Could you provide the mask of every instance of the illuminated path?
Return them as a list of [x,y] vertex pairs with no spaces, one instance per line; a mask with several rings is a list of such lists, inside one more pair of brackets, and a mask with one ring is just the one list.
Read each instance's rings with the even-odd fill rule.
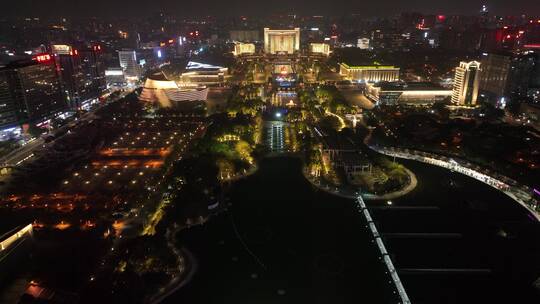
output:
[[285,123],[278,121],[268,121],[265,126],[266,132],[266,143],[271,153],[280,153],[286,150],[284,137]]
[[459,163],[452,159],[448,160],[440,156],[434,154],[404,149],[369,146],[372,150],[388,156],[418,161],[429,164],[441,167],[466,175],[484,183],[504,193],[518,203],[528,210],[528,211],[536,220],[540,222],[540,215],[529,202],[534,200],[529,193],[520,187],[510,185],[509,183],[470,168]]

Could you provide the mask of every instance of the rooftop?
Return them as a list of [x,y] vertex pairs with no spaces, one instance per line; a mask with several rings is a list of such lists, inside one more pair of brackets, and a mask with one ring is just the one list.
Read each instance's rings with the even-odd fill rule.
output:
[[372,85],[375,87],[380,87],[384,91],[434,91],[449,90],[439,85],[431,82],[382,82]]

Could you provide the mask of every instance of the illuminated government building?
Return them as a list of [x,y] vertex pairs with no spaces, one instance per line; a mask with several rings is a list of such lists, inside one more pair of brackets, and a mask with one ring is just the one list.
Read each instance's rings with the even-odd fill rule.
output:
[[247,55],[253,55],[255,52],[255,45],[252,43],[243,43],[237,42],[236,44],[235,42],[233,54],[236,56]]
[[325,43],[310,43],[310,53],[315,54],[320,54],[325,56],[329,56],[330,52],[331,53],[330,49],[330,45]]
[[300,29],[298,28],[283,30],[272,30],[268,28],[264,28],[264,48],[266,53],[271,54],[293,54],[300,50]]
[[345,63],[340,63],[340,75],[345,79],[358,82],[371,83],[383,81],[392,82],[399,80],[400,68],[392,66],[372,65],[355,66],[351,66]]

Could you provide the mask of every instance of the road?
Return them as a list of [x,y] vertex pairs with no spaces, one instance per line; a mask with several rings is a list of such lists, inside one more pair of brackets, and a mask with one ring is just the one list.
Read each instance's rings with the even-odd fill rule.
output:
[[41,138],[37,138],[28,142],[28,143],[12,152],[1,159],[0,162],[3,166],[16,166],[29,159],[32,157],[34,151],[44,145],[44,140]]
[[[45,147],[45,141],[41,138],[34,138],[27,143],[23,146],[13,151],[9,154],[0,159],[0,164],[5,167],[12,167],[17,166],[28,160],[29,160],[33,157],[34,153],[37,149]],[[97,107],[93,109],[93,110],[82,115],[81,118],[76,121],[71,122],[64,126],[54,131],[61,132],[66,129],[69,130],[77,126],[81,122],[90,120],[95,118],[95,112],[110,103],[115,102],[123,98],[127,95],[133,91],[123,93],[113,100],[107,103]],[[50,145],[51,143],[46,144]]]

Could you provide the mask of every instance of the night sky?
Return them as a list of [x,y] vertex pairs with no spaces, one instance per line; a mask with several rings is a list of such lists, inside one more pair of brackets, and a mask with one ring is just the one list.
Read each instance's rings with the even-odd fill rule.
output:
[[405,11],[417,11],[425,13],[464,14],[468,15],[477,14],[482,4],[487,4],[491,13],[499,15],[516,15],[526,13],[530,15],[540,15],[540,6],[538,0],[492,0],[488,1],[472,0],[374,0],[367,1],[359,0],[255,0],[92,0],[2,0],[0,7],[0,16],[26,16],[30,15],[39,16],[110,16],[126,17],[132,15],[141,16],[146,13],[160,10],[164,10],[175,16],[185,16],[224,15],[230,16],[249,15],[261,15],[273,13],[296,13],[301,15],[314,14],[329,15],[341,15],[349,13],[357,13],[364,16],[386,16]]

